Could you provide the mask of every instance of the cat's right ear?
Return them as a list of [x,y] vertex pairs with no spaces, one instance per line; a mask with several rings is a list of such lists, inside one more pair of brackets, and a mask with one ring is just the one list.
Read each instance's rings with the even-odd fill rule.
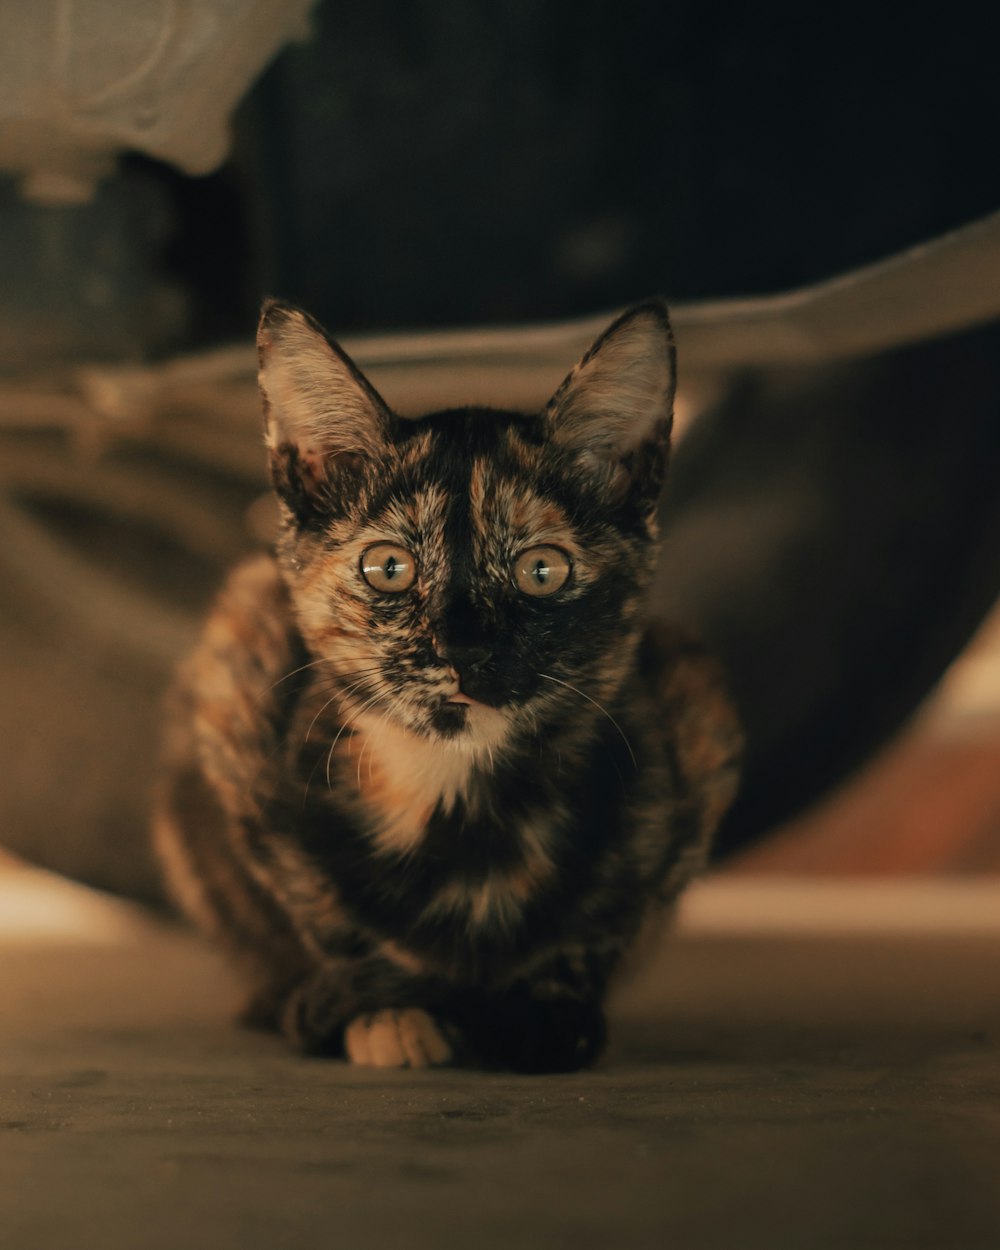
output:
[[339,509],[364,460],[381,458],[387,448],[393,413],[357,367],[310,316],[279,300],[266,302],[258,326],[257,344],[259,365],[258,378],[263,405],[273,487],[301,526]]

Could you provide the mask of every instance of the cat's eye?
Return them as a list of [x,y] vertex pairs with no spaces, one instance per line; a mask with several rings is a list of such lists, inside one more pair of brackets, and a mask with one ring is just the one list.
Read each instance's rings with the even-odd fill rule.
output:
[[552,546],[538,546],[527,549],[516,557],[513,570],[514,580],[519,589],[525,594],[536,597],[552,595],[564,587],[569,579],[572,567],[569,555],[560,549]]
[[374,545],[365,550],[361,558],[361,571],[367,583],[376,590],[386,593],[396,593],[408,590],[413,584],[416,574],[416,564],[413,556],[401,545],[383,541]]

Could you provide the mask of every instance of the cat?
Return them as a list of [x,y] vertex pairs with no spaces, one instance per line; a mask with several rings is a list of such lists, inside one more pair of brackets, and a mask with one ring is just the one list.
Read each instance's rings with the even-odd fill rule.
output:
[[344,1055],[354,1063],[401,1067],[455,1063],[530,1072],[575,1070],[592,1062],[605,1046],[607,987],[647,921],[669,906],[706,860],[712,835],[737,786],[742,735],[717,664],[683,633],[645,618],[644,598],[657,558],[656,508],[667,467],[676,357],[666,306],[652,299],[628,309],[600,336],[540,413],[463,408],[410,419],[397,417],[343,350],[306,313],[278,301],[265,304],[258,331],[259,373],[271,477],[282,517],[274,554],[251,557],[231,574],[171,695],[154,838],[170,887],[185,912],[235,957],[250,991],[244,1022],[281,1031],[304,1054]]

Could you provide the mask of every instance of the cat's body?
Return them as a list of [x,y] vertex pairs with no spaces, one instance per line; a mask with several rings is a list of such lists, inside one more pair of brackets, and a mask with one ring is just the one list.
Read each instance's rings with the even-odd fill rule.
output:
[[407,423],[394,416],[351,364],[301,313],[271,305],[261,324],[262,381],[274,481],[285,515],[276,558],[258,557],[234,571],[175,690],[156,840],[175,892],[187,911],[241,960],[254,991],[249,1018],[279,1028],[307,1052],[346,1052],[356,1062],[418,1065],[460,1059],[533,1070],[574,1068],[593,1058],[604,1042],[602,1003],[609,980],[646,919],[675,896],[705,860],[712,833],[734,792],[739,734],[715,667],[694,645],[643,620],[643,599],[655,558],[655,505],[665,466],[674,373],[665,312],[649,303],[615,322],[539,416],[462,409]]

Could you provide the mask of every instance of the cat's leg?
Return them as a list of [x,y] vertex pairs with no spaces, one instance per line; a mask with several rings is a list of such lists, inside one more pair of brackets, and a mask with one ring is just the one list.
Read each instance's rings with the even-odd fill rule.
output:
[[433,1006],[444,996],[441,986],[413,976],[378,956],[368,958],[331,960],[321,966],[289,994],[281,1012],[281,1028],[288,1040],[303,1053],[313,1055],[343,1055],[354,1064],[383,1067],[422,1067],[446,1065],[453,1057],[453,1045]]
[[618,952],[597,952],[578,949],[557,953],[505,988],[494,993],[476,990],[456,994],[443,1009],[444,1018],[452,1023],[463,1039],[466,1062],[527,1073],[572,1072],[591,1065],[603,1051],[608,1034],[602,1003],[610,971],[618,957]]
[[673,802],[673,829],[666,856],[661,860],[657,891],[662,902],[673,902],[688,881],[705,867],[716,829],[736,795],[745,739],[719,663],[702,646],[679,629],[658,622],[647,629],[640,648],[640,674],[649,703],[648,733],[664,740],[671,763]]
[[248,991],[245,1003],[238,1016],[247,1027],[278,1029],[281,1008],[290,990],[307,976],[313,964],[308,947],[291,923],[283,906],[252,871],[250,857],[238,851],[238,839],[230,834],[228,818],[196,760],[178,761],[161,783],[153,824],[156,850],[171,894],[188,917],[227,953]]
[[305,663],[283,585],[273,559],[256,556],[232,572],[209,617],[196,648],[179,673],[167,700],[162,766],[153,817],[154,844],[170,894],[191,920],[228,953],[249,992],[240,1020],[253,1027],[276,1029],[287,994],[307,976],[317,961],[308,935],[296,924],[273,865],[261,803],[274,791],[284,727],[294,700],[294,679]]
[[301,1054],[348,1057],[352,1062],[380,1066],[431,1066],[449,1061],[452,1047],[425,1007],[435,991],[411,969],[370,953],[340,911],[333,882],[288,840],[251,820],[236,822],[227,814],[195,764],[171,772],[162,790],[156,822],[157,849],[175,894],[198,925],[226,948],[250,989],[239,1019],[245,1026],[280,1031]]

